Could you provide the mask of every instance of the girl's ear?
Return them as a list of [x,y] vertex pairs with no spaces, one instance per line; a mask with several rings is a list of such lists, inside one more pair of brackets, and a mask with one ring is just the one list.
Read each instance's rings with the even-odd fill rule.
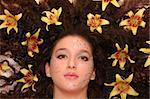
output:
[[96,75],[95,72],[97,70],[94,69],[91,76],[90,80],[95,80]]
[[47,77],[51,77],[50,72],[50,67],[49,63],[46,63],[45,66],[45,72]]

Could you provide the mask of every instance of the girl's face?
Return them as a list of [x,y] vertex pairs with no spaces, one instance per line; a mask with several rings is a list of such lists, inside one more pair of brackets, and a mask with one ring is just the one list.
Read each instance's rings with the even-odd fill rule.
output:
[[50,64],[46,64],[46,75],[49,77],[51,77],[54,83],[54,87],[55,91],[57,89],[71,92],[72,91],[86,90],[88,86],[89,81],[95,79],[95,74],[93,58],[91,46],[90,45],[86,40],[79,36],[67,36],[59,40],[53,50],[52,56],[50,62]]

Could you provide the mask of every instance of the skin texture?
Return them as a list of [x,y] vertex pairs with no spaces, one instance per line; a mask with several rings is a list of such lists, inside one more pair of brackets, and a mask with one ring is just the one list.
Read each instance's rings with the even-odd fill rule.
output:
[[[59,99],[60,96],[61,98],[62,99],[68,99],[66,98],[72,99],[76,98],[77,99],[83,99],[87,97],[87,90],[89,81],[95,79],[95,72],[94,68],[93,59],[92,50],[90,45],[86,40],[79,36],[67,36],[59,40],[53,50],[52,56],[50,62],[50,64],[47,63],[46,66],[46,74],[48,77],[52,77],[52,79],[54,83],[54,98]],[[77,75],[75,76],[63,76],[66,75],[69,74]]]

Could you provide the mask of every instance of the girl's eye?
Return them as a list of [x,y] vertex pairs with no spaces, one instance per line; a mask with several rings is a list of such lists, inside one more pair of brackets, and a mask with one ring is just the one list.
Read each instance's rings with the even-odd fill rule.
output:
[[84,61],[88,61],[88,58],[85,56],[81,56],[80,58]]
[[65,55],[58,55],[57,57],[58,59],[62,59],[68,57]]

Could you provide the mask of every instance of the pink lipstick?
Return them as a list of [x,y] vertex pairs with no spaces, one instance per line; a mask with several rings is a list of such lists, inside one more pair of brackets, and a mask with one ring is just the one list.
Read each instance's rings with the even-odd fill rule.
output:
[[67,73],[63,76],[68,79],[77,79],[79,76],[77,74],[73,73]]

